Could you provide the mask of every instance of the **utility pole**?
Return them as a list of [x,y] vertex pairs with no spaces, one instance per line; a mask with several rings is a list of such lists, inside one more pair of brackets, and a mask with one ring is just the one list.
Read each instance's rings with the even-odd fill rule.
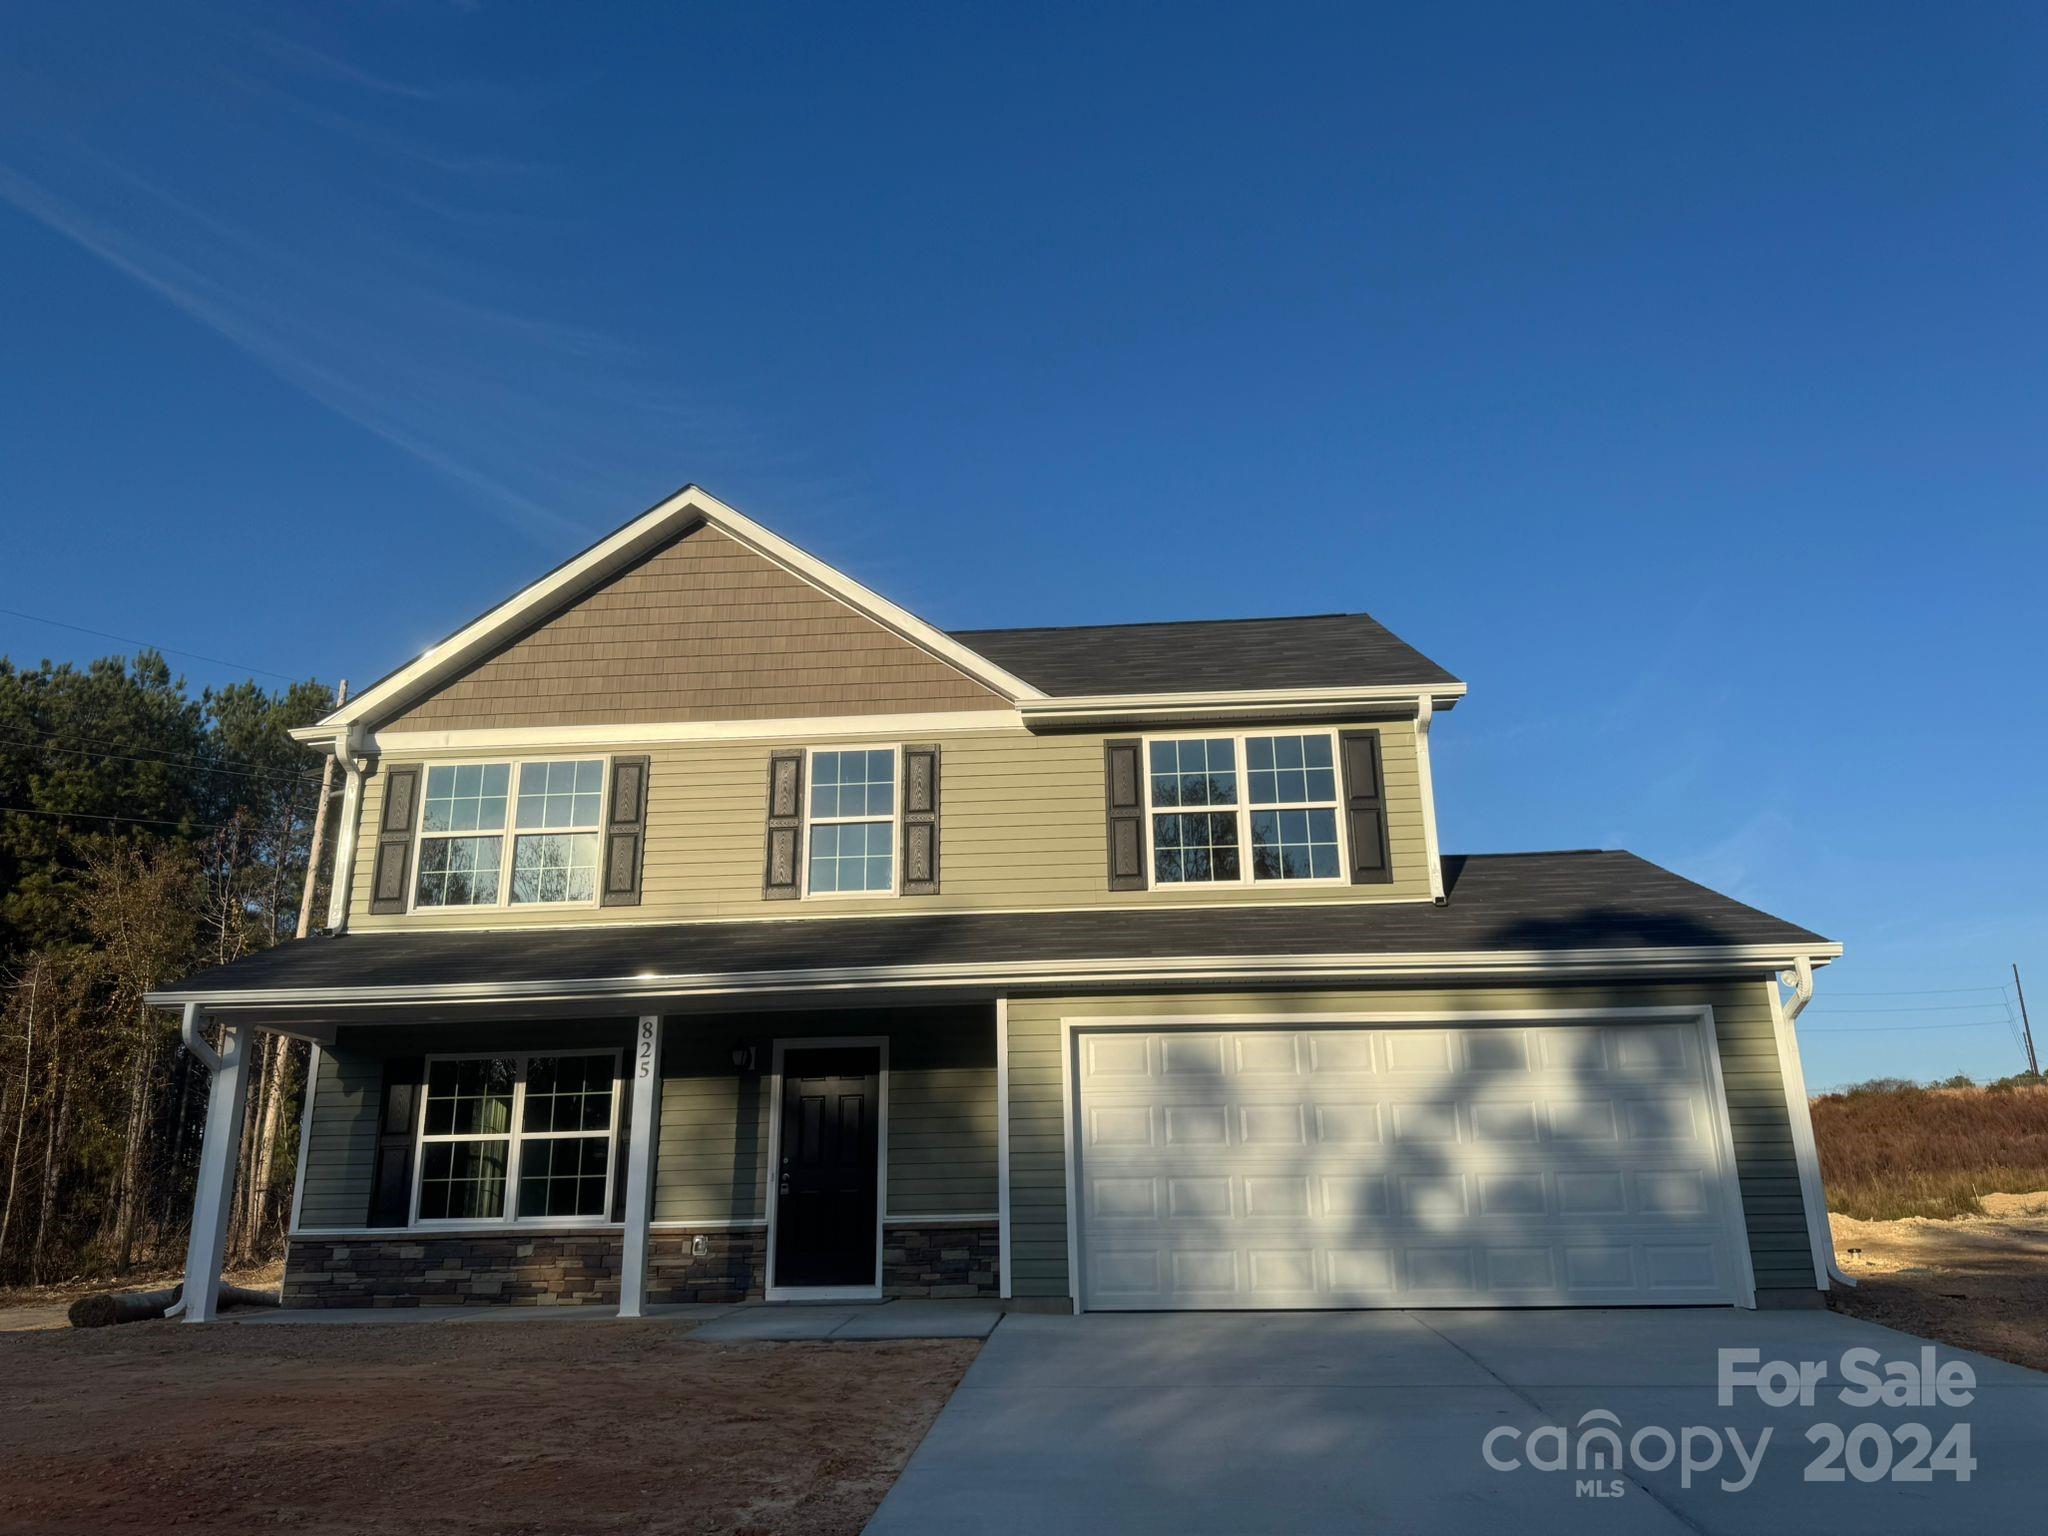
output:
[[2027,1014],[2025,999],[2017,964],[2013,963],[2012,968],[2022,1021],[2023,1034],[2028,1058],[2030,1072],[2038,1079],[2041,1075]]
[[[260,1102],[254,1124],[255,1145],[251,1153],[246,1212],[241,1225],[239,1247],[245,1257],[254,1255],[271,1205],[273,1159],[282,1112],[284,1072],[292,1047],[282,1035],[257,1036],[251,1031],[244,1051],[256,1049],[258,1070],[249,1087]],[[296,935],[302,941],[310,935],[315,892],[333,789],[335,757],[329,754],[323,765]],[[345,678],[337,684],[336,707],[346,702],[348,686]],[[302,1101],[302,1115],[310,1101]]]
[[[323,762],[320,791],[311,838],[309,858],[297,927],[296,937],[303,940],[310,935],[317,876],[324,848],[326,825],[328,819],[336,757],[330,753]],[[335,703],[337,709],[346,703],[348,692],[347,679],[341,679],[338,685]]]

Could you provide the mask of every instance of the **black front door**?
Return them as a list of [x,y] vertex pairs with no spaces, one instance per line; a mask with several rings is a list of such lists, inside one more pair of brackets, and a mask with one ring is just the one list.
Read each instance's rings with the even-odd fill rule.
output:
[[776,1219],[776,1287],[872,1286],[876,1279],[877,1168],[880,1058],[875,1047],[790,1048],[784,1052]]

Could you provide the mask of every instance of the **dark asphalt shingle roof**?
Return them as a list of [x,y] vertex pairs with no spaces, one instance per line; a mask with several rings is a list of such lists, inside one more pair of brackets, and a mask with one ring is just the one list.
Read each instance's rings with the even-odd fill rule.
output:
[[1133,959],[1572,950],[1825,944],[1819,935],[1726,897],[1625,852],[1587,852],[1444,857],[1448,903],[1332,903],[1164,910],[1135,908],[1045,913],[986,913],[468,932],[374,932],[292,942],[194,976],[156,995],[531,982],[575,982],[652,975],[682,976],[963,963],[999,970],[1006,963]]
[[1052,696],[1454,683],[1459,680],[1364,613],[1299,617],[1152,623],[1097,626],[954,631],[953,639]]

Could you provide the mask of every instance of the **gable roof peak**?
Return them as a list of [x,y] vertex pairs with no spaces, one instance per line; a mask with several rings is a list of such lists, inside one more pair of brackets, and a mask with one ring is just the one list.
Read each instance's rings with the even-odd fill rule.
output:
[[926,653],[1014,702],[1043,697],[1039,690],[932,625],[691,483],[567,560],[348,701],[317,724],[294,734],[305,740],[326,740],[386,718],[475,666],[513,636],[571,604],[668,541],[700,525],[711,526]]

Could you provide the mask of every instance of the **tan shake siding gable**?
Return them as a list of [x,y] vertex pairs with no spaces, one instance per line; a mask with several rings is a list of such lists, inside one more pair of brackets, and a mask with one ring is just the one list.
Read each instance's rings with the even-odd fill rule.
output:
[[[939,893],[913,897],[840,898],[827,902],[765,902],[761,893],[767,765],[772,750],[822,743],[705,741],[634,748],[651,756],[642,901],[632,909],[515,907],[378,916],[369,912],[371,859],[358,854],[349,925],[357,931],[450,924],[491,925],[690,920],[972,910],[1333,900],[1428,900],[1429,888],[1415,732],[1411,721],[1379,724],[1394,880],[1377,885],[1260,883],[1218,887],[1173,887],[1119,892],[1108,889],[1103,810],[1104,734],[1083,733],[1035,736],[1021,729],[919,735],[940,745],[944,789],[942,806],[943,874]],[[379,773],[365,781],[361,825],[373,838],[384,787]],[[508,752],[426,755],[430,761],[505,759]],[[555,748],[522,756],[576,756],[578,750]]]
[[1814,1274],[1767,991],[1760,978],[1657,985],[1617,983],[1547,988],[1431,988],[1182,996],[1011,997],[1008,1008],[1013,1284],[1018,1297],[1064,1297],[1069,1294],[1060,1038],[1062,1018],[1187,1018],[1208,1015],[1279,1020],[1308,1015],[1367,1023],[1408,1012],[1599,1009],[1710,1004],[1714,1010],[1747,1229],[1759,1291],[1814,1290]]
[[699,525],[512,642],[470,671],[393,717],[376,722],[379,729],[424,730],[739,720],[1003,708],[1003,698],[716,529]]

